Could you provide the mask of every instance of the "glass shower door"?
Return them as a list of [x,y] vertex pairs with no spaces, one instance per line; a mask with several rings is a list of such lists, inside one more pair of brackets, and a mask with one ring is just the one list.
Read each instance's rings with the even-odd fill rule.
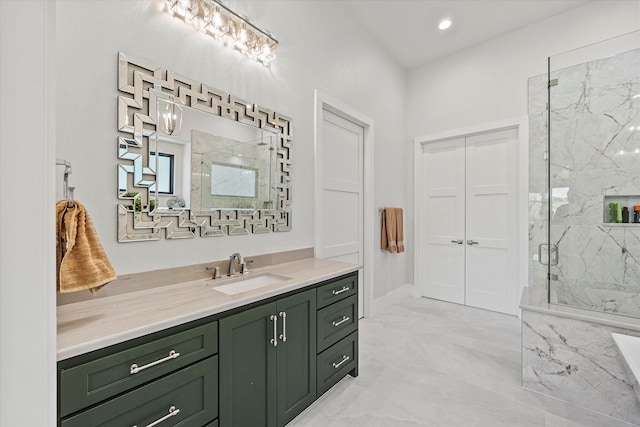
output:
[[548,202],[549,206],[548,251],[540,258],[548,262],[549,303],[640,317],[640,222],[635,222],[634,207],[640,216],[640,48],[638,32],[549,58],[549,92]]

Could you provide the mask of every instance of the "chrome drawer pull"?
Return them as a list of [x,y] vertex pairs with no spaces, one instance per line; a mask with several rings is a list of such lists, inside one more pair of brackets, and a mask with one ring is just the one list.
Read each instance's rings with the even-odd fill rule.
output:
[[344,317],[339,321],[333,321],[332,324],[335,327],[337,327],[346,322],[350,320],[350,317],[346,316],[342,316]]
[[334,295],[338,295],[342,293],[346,292],[351,289],[347,286],[344,286],[342,289],[338,290],[332,290],[332,294]]
[[178,357],[180,356],[180,353],[178,353],[174,350],[171,350],[168,356],[164,358],[157,360],[146,365],[140,367],[139,368],[137,364],[132,364],[130,368],[130,374],[135,374],[141,371],[151,367]]
[[273,337],[270,341],[271,344],[275,347],[277,347],[278,342],[277,341],[277,316],[275,315],[271,315],[270,318],[271,321],[273,321]]
[[337,363],[334,362],[332,365],[335,369],[337,369],[345,363],[350,360],[350,357],[346,355],[343,355],[341,361]]
[[283,324],[282,328],[282,332],[283,332],[279,337],[282,342],[286,342],[287,338],[286,337],[286,312],[280,312],[279,314],[282,319]]
[[[179,414],[180,410],[175,407],[176,406],[171,406],[169,409],[169,413],[166,415],[146,426],[147,427],[151,427],[155,426],[164,421],[170,418]],[[137,427],[137,425],[132,426]]]

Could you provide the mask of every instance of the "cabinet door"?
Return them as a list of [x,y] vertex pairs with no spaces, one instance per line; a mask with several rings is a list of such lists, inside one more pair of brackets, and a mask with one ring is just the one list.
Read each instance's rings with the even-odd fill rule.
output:
[[316,397],[316,289],[306,291],[290,296],[277,301],[277,307],[279,327],[279,340],[277,348],[277,410],[278,426],[284,426],[313,402]]
[[277,315],[275,302],[247,310],[220,320],[219,324],[220,408],[219,422],[222,427],[245,427],[276,426],[276,348],[271,341],[274,337],[274,321],[271,317]]

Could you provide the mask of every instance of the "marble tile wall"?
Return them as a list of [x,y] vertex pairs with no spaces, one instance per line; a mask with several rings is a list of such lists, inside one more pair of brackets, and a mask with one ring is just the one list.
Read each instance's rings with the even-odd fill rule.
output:
[[640,336],[640,332],[627,330],[604,325],[524,310],[522,314],[523,370],[522,384],[525,388],[566,401],[584,408],[584,412],[593,411],[640,426],[640,403],[633,388],[633,383],[627,375],[618,349],[611,336],[611,332]]
[[[640,317],[640,226],[605,223],[605,196],[640,195],[640,97],[633,97],[640,93],[640,49],[559,70],[550,77],[559,79],[551,92],[551,134],[550,163],[543,158],[547,149],[548,121],[547,74],[529,78],[530,161],[529,182],[529,305],[545,306],[548,302],[604,312]],[[597,413],[640,426],[640,404],[623,366],[622,360],[610,334],[616,332],[636,336],[640,333],[598,323],[541,313],[522,308],[522,379],[524,387],[582,408],[585,414]],[[551,242],[558,246],[558,265],[550,269],[557,279],[551,281],[550,302],[547,293],[547,268],[538,261],[538,245],[545,243],[550,229]],[[552,185],[551,224],[549,229],[547,181],[550,172]]]
[[640,204],[640,96],[640,50],[633,50],[622,54],[573,66],[552,72],[551,78],[559,82],[551,88],[551,130],[550,165],[543,158],[547,136],[547,75],[537,76],[529,79],[530,147],[530,262],[532,298],[546,303],[546,268],[537,262],[538,245],[547,240],[547,197],[546,193],[547,167],[551,167],[551,242],[558,247],[559,261],[550,271],[559,279],[551,281],[551,302],[582,308],[640,317],[640,225],[607,224],[605,196],[638,196],[626,199],[629,205]]

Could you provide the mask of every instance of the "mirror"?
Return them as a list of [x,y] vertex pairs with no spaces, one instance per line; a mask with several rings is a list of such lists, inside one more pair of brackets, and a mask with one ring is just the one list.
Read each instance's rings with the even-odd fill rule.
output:
[[119,100],[118,177],[118,238],[120,242],[158,239],[164,237],[168,238],[203,237],[290,230],[290,165],[291,121],[284,116],[203,85],[149,65],[120,53],[119,60]]

